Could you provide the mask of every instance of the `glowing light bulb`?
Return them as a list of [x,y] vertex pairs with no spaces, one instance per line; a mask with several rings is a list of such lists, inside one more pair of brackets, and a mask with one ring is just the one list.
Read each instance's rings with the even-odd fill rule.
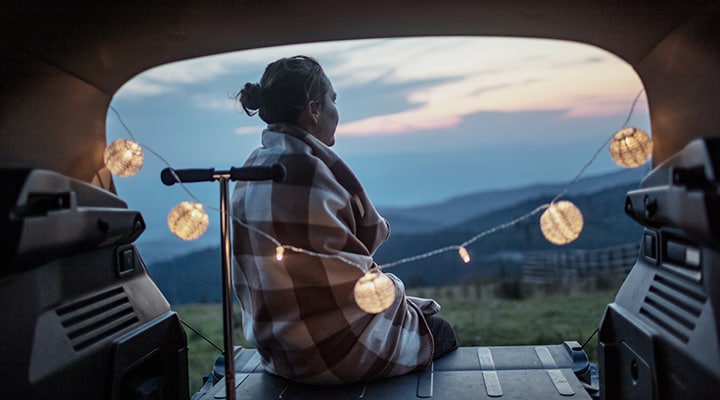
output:
[[571,242],[578,238],[582,230],[584,222],[582,213],[572,202],[563,200],[552,204],[542,213],[540,220],[540,227],[543,234],[548,241],[557,245],[563,245]]
[[458,251],[459,254],[464,263],[469,263],[471,259],[470,260],[470,256],[466,248],[461,246],[460,247]]
[[281,246],[277,246],[276,249],[276,260],[278,261],[282,261],[284,254],[285,249]]
[[209,222],[209,218],[207,214],[204,210],[202,204],[185,201],[174,207],[170,212],[167,220],[169,228],[175,235],[184,240],[193,240],[198,238],[206,231]]
[[388,276],[377,270],[373,270],[365,273],[356,283],[354,289],[354,298],[359,308],[368,313],[375,314],[382,312],[392,305],[395,299],[395,286],[392,280]]
[[640,166],[646,163],[652,152],[652,141],[647,133],[641,129],[633,128],[626,128],[617,132],[613,137],[609,145],[609,151],[612,158],[618,165],[627,168],[631,168]]
[[118,176],[126,177],[135,175],[141,168],[144,162],[144,157],[142,149],[140,145],[132,140],[123,139],[119,139],[112,142],[105,150],[103,156],[106,167],[114,174]]

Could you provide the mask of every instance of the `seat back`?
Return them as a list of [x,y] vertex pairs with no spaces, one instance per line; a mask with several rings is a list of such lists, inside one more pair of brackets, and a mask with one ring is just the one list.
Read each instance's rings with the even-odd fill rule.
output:
[[186,338],[178,318],[151,279],[133,243],[146,227],[139,211],[128,210],[124,201],[104,190],[50,171],[25,169],[1,169],[0,177],[6,189],[0,198],[0,231],[2,238],[0,273],[0,317],[3,327],[0,331],[0,373],[5,384],[3,392],[11,398],[48,398],[171,399],[188,398]]
[[643,181],[639,189],[628,192],[624,211],[644,227],[639,256],[613,303],[607,307],[599,331],[599,358],[601,374],[601,394],[608,399],[655,399],[715,398],[720,388],[720,232],[720,139],[695,141],[652,171]]

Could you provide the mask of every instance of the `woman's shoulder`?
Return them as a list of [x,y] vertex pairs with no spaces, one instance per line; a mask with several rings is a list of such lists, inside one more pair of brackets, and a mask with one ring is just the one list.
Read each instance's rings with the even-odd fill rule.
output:
[[311,186],[317,175],[331,174],[330,169],[322,159],[316,155],[311,146],[301,139],[287,134],[265,130],[263,134],[263,147],[255,150],[248,159],[246,165],[271,165],[277,163],[282,164],[286,170],[286,176],[283,183]]

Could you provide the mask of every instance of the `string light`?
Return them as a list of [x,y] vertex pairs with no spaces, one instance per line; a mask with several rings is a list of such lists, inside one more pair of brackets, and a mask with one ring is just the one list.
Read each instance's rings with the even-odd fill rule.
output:
[[470,256],[466,248],[462,246],[460,246],[458,250],[460,257],[463,261],[466,264],[470,262]]
[[540,218],[540,227],[543,234],[548,241],[557,245],[565,245],[577,239],[581,233],[584,223],[581,211],[570,201],[564,200],[552,204],[544,211]]
[[127,177],[135,175],[142,168],[144,161],[144,157],[142,149],[138,143],[132,140],[124,139],[117,139],[107,146],[103,155],[104,162],[107,168],[114,174],[118,176]]
[[640,166],[647,162],[652,152],[652,142],[648,134],[640,129],[631,127],[622,129],[614,135],[609,145],[609,151],[612,158],[618,165],[627,168],[632,168]]
[[[636,128],[625,128],[615,134],[597,151],[569,184],[547,204],[539,206],[532,211],[515,219],[484,231],[459,246],[449,246],[380,266],[365,273],[356,283],[354,290],[355,301],[360,308],[369,313],[379,313],[388,308],[395,301],[395,286],[391,279],[380,271],[380,269],[425,258],[456,248],[461,258],[466,264],[471,260],[466,246],[487,235],[514,225],[534,215],[540,211],[545,210],[540,219],[541,230],[546,238],[552,243],[560,245],[569,243],[578,238],[583,227],[582,212],[570,201],[556,201],[561,197],[576,183],[603,148],[610,142],[611,157],[622,166],[640,166],[646,162],[652,150],[652,144],[646,132]],[[362,266],[340,255],[319,253],[292,246],[283,245],[270,235],[254,227],[250,226],[233,216],[234,220],[246,228],[255,232],[276,244],[276,259],[281,262],[286,248],[298,253],[302,253],[321,258],[329,258],[336,259],[363,270]],[[208,218],[199,201],[198,203],[184,202],[174,208],[168,216],[168,224],[172,232],[184,239],[172,226],[184,224],[178,222],[186,219],[187,211],[178,211],[177,222],[171,223],[172,214],[185,203],[194,205],[193,222],[188,224],[199,226],[188,236],[192,239],[199,237],[206,230]],[[632,104],[630,112],[623,126],[630,120],[636,104],[644,90],[640,90]],[[118,112],[111,106],[123,126],[134,140],[132,133],[123,122]],[[160,159],[169,167],[172,167],[163,157],[148,147],[149,151]],[[180,184],[191,198],[198,200],[182,182]],[[616,145],[615,141],[622,142],[620,146]],[[616,152],[621,161],[616,158]],[[621,151],[614,148],[620,147]]]
[[359,308],[368,313],[375,314],[382,312],[392,305],[396,296],[394,283],[387,275],[376,269],[374,269],[365,273],[356,283],[354,287],[354,295],[355,301]]
[[173,208],[168,215],[167,221],[169,228],[175,235],[184,240],[193,240],[202,236],[208,227],[209,219],[208,215],[203,208],[202,204],[186,201],[184,201]]

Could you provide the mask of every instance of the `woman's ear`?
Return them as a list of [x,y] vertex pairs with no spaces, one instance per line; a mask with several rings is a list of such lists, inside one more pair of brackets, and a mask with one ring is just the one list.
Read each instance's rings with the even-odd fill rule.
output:
[[311,100],[303,107],[298,118],[297,125],[308,131],[312,133],[319,124],[320,115],[319,110],[320,112],[319,104],[316,102]]
[[308,110],[312,119],[314,123],[319,123],[321,104],[313,100],[310,100],[307,104]]

